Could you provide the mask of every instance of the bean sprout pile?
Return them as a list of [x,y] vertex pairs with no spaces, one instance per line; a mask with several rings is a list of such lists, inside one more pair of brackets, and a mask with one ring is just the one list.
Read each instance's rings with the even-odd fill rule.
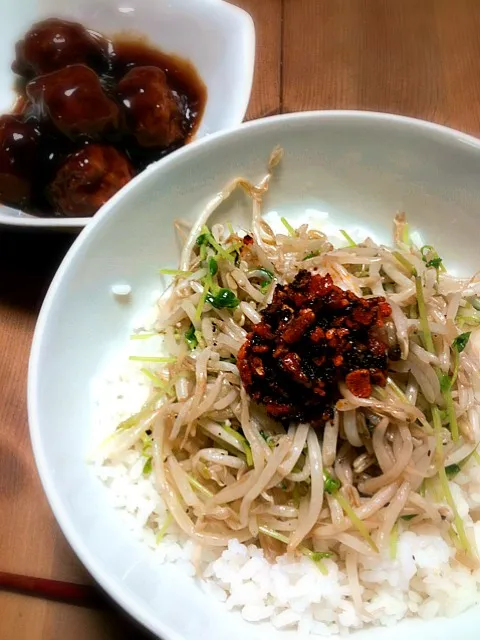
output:
[[[321,231],[302,225],[296,228],[284,219],[285,233],[275,233],[262,217],[262,202],[282,153],[278,147],[271,155],[267,173],[257,185],[238,177],[210,202],[192,228],[180,221],[175,225],[184,243],[178,270],[163,270],[174,279],[160,300],[153,334],[162,334],[167,356],[138,357],[152,385],[149,399],[137,414],[122,422],[104,445],[104,456],[111,460],[134,448],[145,456],[144,474],[151,475],[172,519],[183,533],[201,546],[224,548],[232,538],[261,545],[268,559],[286,553],[307,555],[325,572],[324,558],[344,558],[351,583],[359,585],[356,558],[394,550],[398,530],[429,523],[456,549],[456,559],[472,569],[478,565],[472,527],[459,516],[449,482],[472,457],[479,462],[476,447],[480,440],[479,407],[479,367],[470,337],[480,322],[480,279],[453,278],[432,246],[415,247],[404,214],[395,216],[393,247],[376,244],[369,237],[357,245],[345,231],[346,245],[336,250]],[[373,384],[370,397],[355,396],[343,381],[338,382],[338,395],[330,418],[322,426],[276,420],[250,399],[238,373],[237,356],[253,326],[261,322],[263,310],[271,303],[276,286],[291,283],[300,270],[331,277],[335,285],[362,298],[384,297],[392,310],[383,327],[386,346],[398,356],[389,360],[385,385]],[[243,190],[253,207],[249,229],[234,229],[229,223],[208,225],[212,213],[237,189]]]

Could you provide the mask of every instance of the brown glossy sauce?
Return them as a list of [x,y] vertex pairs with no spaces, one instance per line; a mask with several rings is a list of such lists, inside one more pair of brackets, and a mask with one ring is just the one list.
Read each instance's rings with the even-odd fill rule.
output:
[[109,40],[76,24],[53,19],[36,24],[17,45],[13,69],[18,75],[18,99],[12,114],[0,115],[0,202],[37,215],[90,216],[120,188],[147,166],[188,142],[197,129],[206,101],[206,88],[192,64],[175,56],[166,54],[140,40],[123,36]]

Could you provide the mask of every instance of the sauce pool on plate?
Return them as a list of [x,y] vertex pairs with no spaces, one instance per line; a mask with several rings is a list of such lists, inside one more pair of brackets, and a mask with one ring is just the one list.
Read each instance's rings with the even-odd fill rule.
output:
[[206,88],[191,62],[164,53],[140,40],[121,38],[109,39],[78,24],[57,19],[49,19],[34,25],[16,45],[16,58],[11,67],[18,77],[18,100],[12,113],[0,115],[0,202],[37,216],[90,217],[118,190],[150,164],[187,143],[197,129],[206,101]]

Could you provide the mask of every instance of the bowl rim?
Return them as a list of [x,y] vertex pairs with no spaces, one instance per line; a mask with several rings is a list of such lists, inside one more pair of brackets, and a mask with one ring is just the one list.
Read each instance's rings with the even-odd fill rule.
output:
[[[255,26],[253,19],[248,11],[225,0],[188,0],[197,4],[213,5],[213,11],[217,7],[234,17],[238,22],[238,28],[242,33],[245,54],[242,60],[243,76],[238,80],[241,90],[231,110],[230,124],[225,128],[212,134],[207,134],[199,138],[195,137],[184,146],[188,146],[202,139],[216,134],[222,131],[228,131],[237,127],[243,122],[250,101],[253,83],[255,67],[255,47],[256,43]],[[18,210],[13,207],[3,206],[8,210],[12,210],[11,214],[0,211],[0,229],[3,227],[20,230],[49,230],[73,232],[82,229],[90,223],[96,215],[89,217],[73,217],[35,216]],[[150,164],[149,168],[155,166],[166,158],[162,158]],[[135,176],[130,182],[136,181],[146,170]]]
[[27,405],[29,430],[35,461],[42,486],[57,523],[77,556],[98,584],[123,610],[153,633],[167,640],[180,640],[180,636],[158,618],[148,612],[138,611],[136,606],[125,593],[121,586],[110,577],[108,571],[98,566],[97,559],[77,532],[70,515],[71,510],[57,493],[54,475],[50,471],[45,455],[46,447],[41,435],[41,420],[38,407],[38,380],[40,376],[39,367],[43,336],[49,320],[50,313],[55,297],[72,262],[90,236],[95,233],[97,226],[102,225],[104,220],[113,215],[118,201],[126,195],[129,190],[139,188],[142,180],[152,171],[169,170],[170,166],[182,160],[184,155],[193,154],[204,146],[215,146],[217,141],[233,140],[245,131],[274,127],[279,123],[285,126],[305,122],[315,123],[321,120],[342,120],[353,119],[359,121],[389,123],[406,127],[422,133],[436,134],[439,138],[469,145],[480,151],[480,139],[446,126],[411,117],[379,112],[352,110],[311,111],[276,115],[248,122],[235,129],[221,131],[184,147],[143,173],[113,197],[100,211],[74,242],[64,258],[49,287],[39,314],[34,333],[28,367],[27,390]]

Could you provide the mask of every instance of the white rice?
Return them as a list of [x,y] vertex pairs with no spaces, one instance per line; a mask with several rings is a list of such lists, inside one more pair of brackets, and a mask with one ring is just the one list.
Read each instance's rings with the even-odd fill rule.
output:
[[[431,525],[411,525],[402,522],[395,559],[380,557],[359,557],[359,577],[364,605],[360,611],[356,610],[346,575],[344,559],[324,560],[328,573],[324,576],[312,561],[305,557],[281,556],[272,564],[265,560],[262,549],[233,540],[223,552],[203,550],[201,557],[192,543],[172,524],[158,544],[155,536],[167,517],[165,507],[150,478],[142,474],[146,459],[140,451],[129,450],[113,464],[94,457],[93,464],[98,477],[109,487],[112,506],[125,512],[125,521],[134,534],[152,548],[159,563],[173,563],[190,578],[197,580],[205,592],[223,602],[228,609],[239,611],[246,621],[269,623],[276,629],[323,636],[341,633],[368,625],[391,625],[405,617],[418,616],[426,620],[438,615],[453,616],[480,602],[480,569],[472,572],[455,560],[453,547],[449,546]],[[161,338],[130,341],[126,349],[95,382],[93,391],[97,409],[94,430],[94,448],[115,429],[119,422],[139,410],[150,390],[150,382],[140,370],[146,364],[128,361],[128,354],[161,354]],[[477,546],[480,550],[480,521],[476,524],[471,516],[473,511],[480,513],[480,468],[472,459],[449,485],[467,529],[474,529]],[[149,322],[140,327],[148,331],[155,314],[150,314]]]

